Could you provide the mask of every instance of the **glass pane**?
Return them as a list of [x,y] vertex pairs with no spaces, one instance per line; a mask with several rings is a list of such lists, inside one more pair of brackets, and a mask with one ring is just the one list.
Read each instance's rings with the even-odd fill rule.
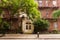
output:
[[29,25],[29,30],[31,30],[31,25]]
[[53,0],[53,6],[57,6],[57,4],[56,0]]
[[49,15],[49,9],[47,9],[46,12],[46,17],[50,16]]
[[48,0],[46,0],[46,6],[48,6]]
[[54,22],[54,27],[56,30],[58,26],[57,22]]
[[48,17],[48,13],[46,13],[46,17]]
[[28,30],[28,25],[26,25],[26,30]]
[[39,6],[42,6],[42,0],[39,1]]

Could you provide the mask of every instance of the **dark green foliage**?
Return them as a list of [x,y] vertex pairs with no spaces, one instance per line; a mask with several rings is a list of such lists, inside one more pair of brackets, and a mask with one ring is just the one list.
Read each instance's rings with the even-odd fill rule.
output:
[[10,25],[7,21],[3,21],[3,18],[0,17],[0,31],[3,30],[1,31],[5,30],[4,31],[9,29]]
[[3,28],[5,29],[9,29],[10,26],[8,22],[4,21],[3,24]]
[[0,9],[0,16],[2,13],[2,9]]
[[7,21],[3,21],[2,17],[1,19],[0,17],[0,33],[6,33],[9,29],[10,25]]
[[47,31],[49,27],[49,22],[47,20],[37,19],[38,20],[34,21],[34,25],[35,29],[34,31],[36,32],[40,32]]
[[53,11],[53,18],[57,19],[60,15],[60,10],[57,10]]
[[2,24],[2,18],[0,16],[0,24]]

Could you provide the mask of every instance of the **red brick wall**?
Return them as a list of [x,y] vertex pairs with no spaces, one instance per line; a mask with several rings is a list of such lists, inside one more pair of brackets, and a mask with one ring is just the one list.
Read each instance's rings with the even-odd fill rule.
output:
[[50,20],[50,22],[49,20],[50,24],[49,31],[53,30],[54,26],[53,28],[54,25],[53,24],[54,22]]
[[60,32],[60,18],[58,21],[58,29]]
[[[52,19],[52,14],[53,16],[52,12],[55,10],[60,9],[60,0],[57,0],[57,7],[54,8],[53,4],[52,6],[52,0],[49,0],[49,4],[48,2],[49,6],[47,7],[46,8],[45,0],[42,1],[44,2],[42,7],[39,8],[41,12],[42,18],[49,18]],[[50,24],[49,30],[52,31],[50,30],[54,30],[54,21],[53,20],[49,20]],[[56,21],[58,22],[58,30],[60,30],[60,20]],[[48,12],[49,12],[48,17],[46,17],[46,10],[49,9]],[[44,6],[44,7],[43,8],[43,6]]]

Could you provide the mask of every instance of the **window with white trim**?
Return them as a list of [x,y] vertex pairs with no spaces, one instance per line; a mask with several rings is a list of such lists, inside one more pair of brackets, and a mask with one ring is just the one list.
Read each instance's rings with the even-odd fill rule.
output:
[[46,0],[46,6],[48,6],[48,0]]
[[26,23],[26,30],[31,30],[31,23]]
[[39,0],[38,2],[40,7],[41,5],[42,7],[42,0]]
[[57,6],[57,1],[55,0],[52,1],[53,6]]
[[57,22],[54,22],[54,29],[57,29],[58,25]]

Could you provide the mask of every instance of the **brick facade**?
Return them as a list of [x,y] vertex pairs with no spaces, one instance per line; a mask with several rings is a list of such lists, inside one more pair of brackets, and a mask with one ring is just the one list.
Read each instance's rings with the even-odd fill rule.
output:
[[[55,29],[54,25],[55,22],[53,19],[52,14],[53,16],[52,12],[55,10],[56,10],[60,9],[60,0],[38,0],[37,1],[39,5],[38,8],[40,10],[42,17],[43,18],[49,20],[50,24],[49,31],[51,31]],[[60,19],[58,18],[56,22],[58,23],[56,24],[55,25],[56,27],[57,25],[56,29],[60,31]],[[54,1],[54,3],[52,2]],[[47,2],[46,3],[46,1],[47,1]]]

